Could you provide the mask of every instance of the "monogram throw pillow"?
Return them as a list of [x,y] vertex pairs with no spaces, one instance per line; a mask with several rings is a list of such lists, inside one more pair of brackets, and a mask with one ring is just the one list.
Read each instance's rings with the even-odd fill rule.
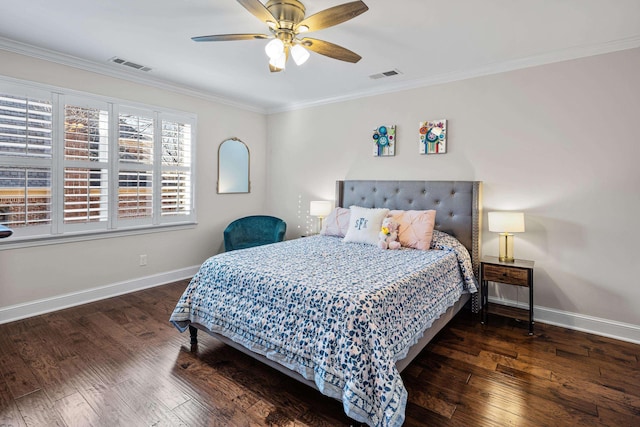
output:
[[349,226],[346,234],[344,238],[344,242],[352,242],[369,244],[373,245],[377,245],[378,239],[378,235],[380,231],[382,222],[388,213],[390,209],[382,208],[366,208],[355,206],[350,206],[350,215]]

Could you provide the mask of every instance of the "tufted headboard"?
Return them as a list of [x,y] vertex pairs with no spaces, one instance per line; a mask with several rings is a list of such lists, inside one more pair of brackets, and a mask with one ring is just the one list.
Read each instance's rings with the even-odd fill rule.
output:
[[347,180],[336,182],[336,206],[347,207],[354,205],[371,208],[383,208],[409,210],[425,210],[432,209],[436,210],[436,219],[435,228],[454,236],[466,247],[471,255],[475,273],[477,278],[480,257],[481,209],[481,198],[482,186],[480,181],[387,181],[365,180]]

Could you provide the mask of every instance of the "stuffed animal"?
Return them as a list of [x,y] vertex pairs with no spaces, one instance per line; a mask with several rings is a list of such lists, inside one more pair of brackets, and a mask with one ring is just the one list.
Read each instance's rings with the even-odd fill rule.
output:
[[386,217],[382,223],[381,230],[379,234],[379,239],[378,246],[383,249],[400,249],[401,245],[398,239],[398,232],[399,224],[394,221],[391,217]]

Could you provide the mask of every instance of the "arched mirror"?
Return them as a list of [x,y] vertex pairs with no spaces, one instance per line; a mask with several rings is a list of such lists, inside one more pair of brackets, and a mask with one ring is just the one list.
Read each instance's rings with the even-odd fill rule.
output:
[[217,191],[219,194],[238,193],[246,193],[250,192],[249,167],[250,161],[249,150],[245,143],[235,137],[225,140],[220,144],[218,152],[218,176]]

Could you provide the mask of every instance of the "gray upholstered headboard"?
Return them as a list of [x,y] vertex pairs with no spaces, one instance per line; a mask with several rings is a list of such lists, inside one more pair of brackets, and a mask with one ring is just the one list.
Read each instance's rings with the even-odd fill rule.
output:
[[336,206],[347,207],[354,205],[372,208],[383,208],[409,210],[425,210],[432,209],[436,210],[436,221],[435,228],[453,235],[468,249],[473,261],[474,271],[477,278],[480,255],[480,239],[482,210],[481,199],[482,183],[478,181],[392,181],[346,180],[336,182]]

